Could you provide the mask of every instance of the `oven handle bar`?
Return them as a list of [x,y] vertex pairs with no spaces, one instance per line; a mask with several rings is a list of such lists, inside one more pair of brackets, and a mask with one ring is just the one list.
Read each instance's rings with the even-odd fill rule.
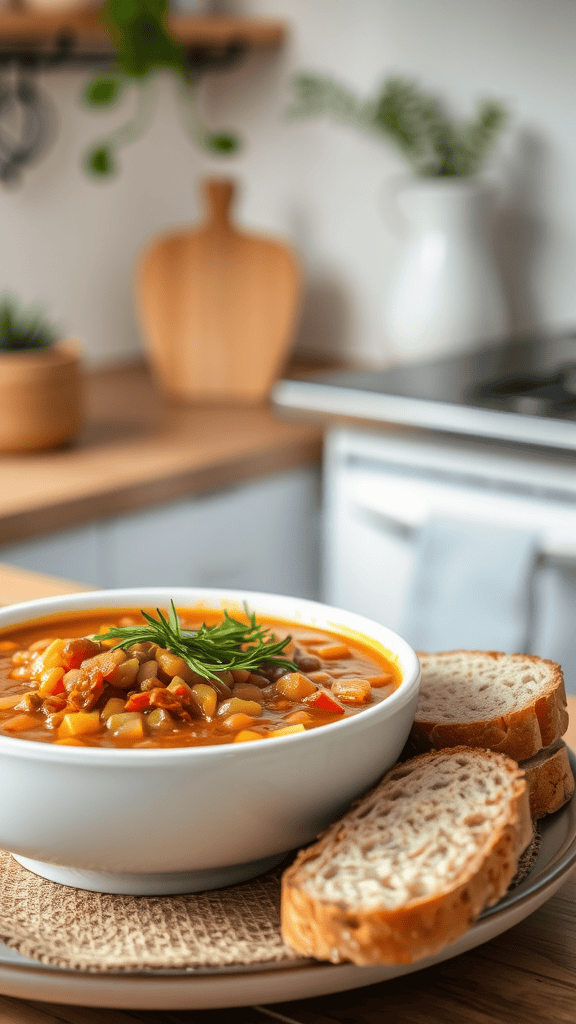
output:
[[[352,502],[352,510],[361,520],[379,530],[383,530],[406,542],[415,541],[428,516],[415,517],[411,521],[356,500]],[[571,568],[576,568],[576,514],[574,521],[575,535],[572,545],[567,541],[541,535],[540,544],[537,558],[538,564],[553,562]]]

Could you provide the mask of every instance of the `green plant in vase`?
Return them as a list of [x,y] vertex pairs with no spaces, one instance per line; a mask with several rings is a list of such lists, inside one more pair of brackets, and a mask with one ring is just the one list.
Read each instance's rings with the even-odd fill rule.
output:
[[86,155],[86,167],[96,176],[107,177],[116,171],[116,155],[119,148],[143,134],[150,124],[154,109],[155,93],[155,71],[170,72],[176,81],[178,99],[184,124],[194,142],[211,152],[224,155],[236,152],[240,145],[238,137],[232,133],[212,133],[202,123],[197,107],[197,86],[192,78],[183,46],[170,30],[168,22],[168,0],[106,0],[102,12],[103,19],[109,30],[115,54],[115,66],[111,71],[98,75],[89,82],[83,92],[83,100],[90,108],[103,109],[118,104],[130,90],[136,92],[136,111],[129,121],[93,146]]
[[466,178],[477,174],[495,145],[508,119],[507,109],[501,102],[488,99],[480,102],[473,117],[461,123],[453,121],[436,97],[423,91],[417,82],[397,76],[387,78],[374,97],[364,101],[332,78],[309,73],[301,73],[294,78],[295,98],[288,112],[294,118],[328,115],[341,123],[353,126],[394,145],[407,162],[414,175],[425,178],[436,177]]
[[373,96],[365,100],[331,78],[307,72],[295,77],[295,97],[288,114],[295,118],[326,115],[394,146],[407,163],[412,175],[397,182],[389,198],[393,208],[398,202],[403,216],[394,218],[400,229],[393,245],[387,277],[382,290],[382,335],[388,355],[403,360],[429,358],[469,351],[481,343],[503,340],[508,331],[506,306],[497,267],[491,249],[491,189],[478,177],[503,130],[509,115],[503,103],[490,99],[482,100],[469,120],[455,121],[436,97],[426,92],[413,80],[396,76],[388,77]]

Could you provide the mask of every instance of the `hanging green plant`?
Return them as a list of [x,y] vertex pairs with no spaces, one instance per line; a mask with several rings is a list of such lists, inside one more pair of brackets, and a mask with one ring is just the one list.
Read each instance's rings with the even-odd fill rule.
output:
[[364,101],[358,98],[344,86],[330,78],[310,73],[301,73],[294,79],[295,99],[288,113],[293,117],[328,115],[340,122],[358,128],[394,145],[406,160],[415,175],[423,177],[468,177],[478,173],[503,130],[508,118],[508,112],[502,103],[492,100],[481,101],[472,119],[458,125],[450,118],[437,98],[424,92],[416,82],[400,77],[388,77],[373,98]]
[[234,133],[212,133],[203,124],[198,112],[196,84],[192,80],[184,47],[171,31],[168,22],[168,0],[106,0],[102,12],[103,19],[109,30],[115,54],[115,67],[110,71],[96,76],[84,88],[82,96],[84,103],[92,109],[105,109],[118,104],[131,89],[136,91],[136,110],[132,118],[89,150],[85,159],[87,170],[99,177],[111,176],[117,169],[116,155],[119,148],[141,136],[151,124],[155,100],[155,72],[162,70],[172,73],[177,83],[177,96],[183,122],[194,143],[213,153],[232,154],[240,148],[240,141]]

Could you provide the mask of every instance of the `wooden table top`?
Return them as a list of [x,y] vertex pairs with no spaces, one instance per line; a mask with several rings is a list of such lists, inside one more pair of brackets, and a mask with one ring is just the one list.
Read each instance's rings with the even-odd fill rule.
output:
[[[576,878],[574,874],[550,900],[521,923],[482,946],[443,963],[396,980],[323,997],[266,1006],[217,1010],[179,1011],[116,1010],[36,1002],[0,996],[0,1024],[264,1024],[277,1021],[286,1024],[573,1024],[576,1020]],[[19,600],[86,588],[0,565],[0,604],[14,599],[16,593]],[[576,697],[568,697],[571,725],[564,739],[576,751]]]
[[143,365],[133,364],[88,374],[85,383],[86,423],[77,440],[71,445],[43,453],[0,456],[0,545],[79,525],[89,521],[235,485],[249,479],[320,461],[323,427],[295,421],[283,421],[276,417],[268,405],[254,406],[197,407],[170,404],[159,394]]

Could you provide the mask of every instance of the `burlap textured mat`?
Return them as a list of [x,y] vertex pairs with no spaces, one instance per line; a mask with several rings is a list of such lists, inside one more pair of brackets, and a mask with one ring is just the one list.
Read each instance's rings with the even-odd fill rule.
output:
[[[265,963],[293,962],[298,958],[282,941],[280,933],[280,877],[285,864],[253,880],[225,889],[205,893],[165,897],[134,897],[93,893],[64,886],[42,879],[23,868],[8,854],[0,851],[0,940],[24,955],[46,964],[92,972],[118,971],[127,972],[157,969],[174,970],[257,965]],[[540,844],[540,837],[537,830],[533,842],[524,853],[511,888],[524,878],[535,862]]]
[[282,942],[280,934],[280,867],[256,879],[222,890],[181,896],[139,897],[98,894],[63,886],[43,879],[24,869],[8,854],[0,851],[0,940],[22,954],[47,964],[93,972],[110,971],[130,972],[151,969],[191,969],[258,964],[293,960],[297,957]]

